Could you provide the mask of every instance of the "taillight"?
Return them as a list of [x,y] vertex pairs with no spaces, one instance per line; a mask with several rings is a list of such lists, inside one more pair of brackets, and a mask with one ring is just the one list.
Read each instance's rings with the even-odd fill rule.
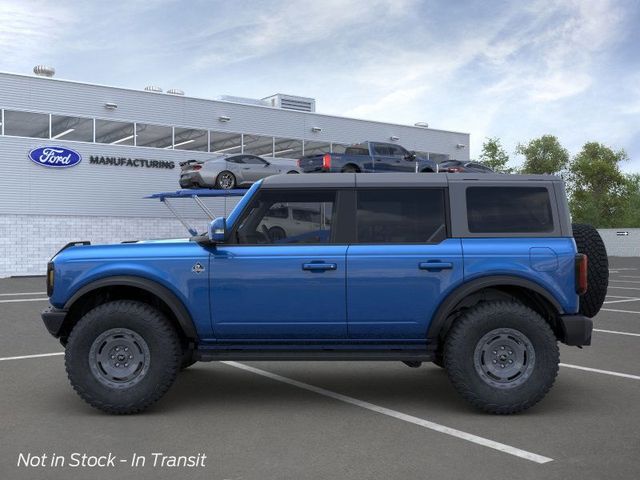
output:
[[301,159],[298,159],[297,161],[297,165],[300,169],[301,165]]
[[200,170],[202,167],[202,165],[195,164],[197,165],[193,165],[192,169],[198,171],[196,170]]
[[49,262],[47,265],[46,285],[47,289],[47,296],[51,297],[52,293],[53,293],[54,283],[54,266],[53,262]]
[[588,277],[587,273],[588,265],[588,259],[587,255],[583,254],[577,254],[575,258],[575,269],[576,291],[577,294],[582,295],[587,292],[588,284]]
[[331,167],[331,155],[327,153],[323,155],[323,161],[322,168],[325,170],[329,170]]

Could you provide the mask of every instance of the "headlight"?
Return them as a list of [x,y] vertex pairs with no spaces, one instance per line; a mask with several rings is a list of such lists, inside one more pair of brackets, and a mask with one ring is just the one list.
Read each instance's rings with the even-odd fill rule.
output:
[[47,265],[47,273],[46,277],[47,289],[47,294],[50,298],[52,294],[54,286],[54,263],[50,261]]

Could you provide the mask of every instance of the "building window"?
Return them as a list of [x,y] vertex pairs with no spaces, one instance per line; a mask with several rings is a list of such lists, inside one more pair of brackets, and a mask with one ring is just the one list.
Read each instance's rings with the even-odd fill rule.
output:
[[136,123],[136,146],[163,148],[172,147],[173,135],[172,127],[148,124]]
[[331,144],[328,142],[308,141],[304,140],[304,156],[313,155],[321,155],[325,153],[330,153],[331,149]]
[[95,141],[98,143],[125,145],[134,145],[134,123],[95,119]]
[[74,141],[93,142],[93,119],[87,118],[82,118],[56,115],[52,115],[51,120],[51,139],[57,139]]
[[303,142],[300,140],[280,138],[275,137],[274,140],[274,152],[273,156],[281,158],[292,158],[297,159],[303,157]]
[[544,187],[469,187],[466,191],[466,197],[469,231],[473,233],[537,233],[553,231],[554,226],[548,190]]
[[357,243],[373,244],[438,243],[446,238],[445,206],[443,189],[408,189],[400,190],[382,189],[360,190],[357,194]]
[[231,154],[235,154],[242,153],[242,135],[237,133],[220,132],[210,131],[210,153]]
[[6,110],[4,112],[4,134],[11,136],[18,136],[49,139],[49,115],[36,113]]
[[181,150],[208,151],[208,133],[206,130],[202,130],[183,128],[176,127],[174,133],[174,143],[173,148]]
[[273,157],[273,137],[260,136],[256,135],[248,135],[243,135],[244,139],[244,153],[252,154],[255,155]]

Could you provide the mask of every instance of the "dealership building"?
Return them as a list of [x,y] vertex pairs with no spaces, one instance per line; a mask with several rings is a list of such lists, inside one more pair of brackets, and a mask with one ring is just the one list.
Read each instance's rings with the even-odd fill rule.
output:
[[[448,158],[467,160],[469,156],[469,134],[432,129],[423,124],[412,126],[354,119],[316,113],[314,99],[279,94],[261,100],[223,96],[215,100],[190,97],[176,88],[165,92],[155,86],[136,90],[55,79],[49,67],[35,67],[36,75],[0,74],[0,277],[43,274],[48,260],[57,250],[70,241],[88,240],[94,243],[110,243],[140,239],[186,237],[186,230],[159,201],[143,198],[153,193],[178,190],[179,163],[190,159],[205,160],[217,154],[250,153],[274,158],[275,163],[292,163],[303,155],[328,152],[342,153],[347,145],[367,140],[396,143],[439,161]],[[176,205],[179,212],[201,229],[206,225],[206,217],[190,201],[187,205]],[[233,198],[208,199],[207,206],[216,215],[225,215],[236,202]],[[57,156],[63,157],[56,168],[40,160]]]

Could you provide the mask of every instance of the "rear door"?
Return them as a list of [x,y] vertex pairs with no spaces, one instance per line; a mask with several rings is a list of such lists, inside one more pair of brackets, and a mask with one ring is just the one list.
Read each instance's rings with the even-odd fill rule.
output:
[[446,189],[442,187],[427,188],[362,188],[357,190],[356,243],[349,247],[347,255],[347,288],[349,337],[355,339],[393,340],[402,339],[424,339],[433,313],[448,290],[463,280],[462,248],[460,239],[448,238]]
[[[232,234],[234,243],[217,245],[211,256],[211,304],[214,334],[219,339],[264,339],[273,340],[346,338],[346,243],[339,241],[336,225],[340,216],[337,210],[338,193],[334,189],[304,190],[275,190],[261,189],[238,221],[239,226]],[[288,213],[296,210],[307,212],[311,221],[294,223],[293,216]]]
[[373,170],[377,173],[388,173],[395,170],[395,164],[397,159],[393,156],[392,151],[389,145],[373,143],[371,145],[374,166]]

